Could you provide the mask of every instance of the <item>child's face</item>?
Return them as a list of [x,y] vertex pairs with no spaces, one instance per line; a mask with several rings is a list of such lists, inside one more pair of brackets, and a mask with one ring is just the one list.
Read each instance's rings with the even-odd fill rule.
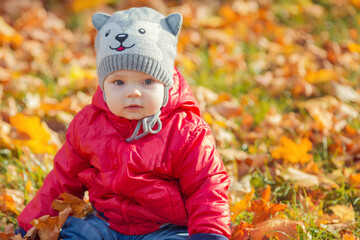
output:
[[142,72],[125,70],[120,70],[110,74],[105,78],[104,85],[104,90],[107,104],[111,112],[117,116],[126,118],[132,120],[139,120],[155,114],[161,108],[164,97],[164,87],[163,83],[148,75]]

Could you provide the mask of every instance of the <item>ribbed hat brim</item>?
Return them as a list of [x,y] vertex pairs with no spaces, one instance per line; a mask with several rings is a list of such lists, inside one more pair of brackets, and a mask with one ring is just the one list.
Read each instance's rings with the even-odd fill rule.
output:
[[106,76],[111,73],[115,71],[122,70],[127,70],[140,71],[145,73],[164,83],[165,86],[172,87],[173,85],[173,80],[172,76],[166,69],[164,66],[154,59],[149,57],[138,54],[129,53],[127,54],[117,54],[107,56],[103,58],[97,68],[100,86],[103,90],[103,83]]

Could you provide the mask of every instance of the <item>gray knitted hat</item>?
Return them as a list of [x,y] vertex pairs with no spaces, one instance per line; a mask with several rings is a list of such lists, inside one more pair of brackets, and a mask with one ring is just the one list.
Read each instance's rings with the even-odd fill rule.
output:
[[[182,24],[182,15],[177,12],[166,17],[151,8],[141,7],[143,8],[131,8],[127,10],[115,12],[111,15],[104,13],[97,13],[93,15],[92,20],[94,26],[98,32],[95,41],[95,47],[97,54],[97,69],[99,84],[100,88],[104,91],[104,80],[108,74],[118,70],[127,70],[140,71],[145,73],[164,83],[165,84],[163,106],[167,104],[169,92],[174,83],[173,81],[174,63],[179,32]],[[146,117],[139,121],[134,132],[131,137],[126,140],[129,142],[138,139],[149,133],[155,134],[161,130],[162,126],[160,119],[160,110],[152,116]],[[141,126],[144,132],[138,136]]]
[[172,87],[173,83],[174,60],[176,55],[176,47],[178,36],[182,23],[182,16],[178,13],[172,14],[166,17],[151,8],[141,7],[143,8],[132,8],[109,15],[104,13],[97,13],[93,15],[92,20],[94,26],[98,31],[95,42],[95,47],[97,54],[97,69],[100,87],[103,89],[103,83],[106,76],[112,72],[119,70],[129,70],[140,71],[150,75],[162,82],[168,87]]

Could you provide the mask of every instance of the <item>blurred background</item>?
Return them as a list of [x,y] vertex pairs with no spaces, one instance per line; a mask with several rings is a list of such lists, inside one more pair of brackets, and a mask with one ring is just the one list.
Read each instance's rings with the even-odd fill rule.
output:
[[[63,142],[67,126],[78,111],[91,101],[91,97],[97,86],[94,40],[96,32],[91,23],[91,17],[96,11],[109,13],[135,6],[149,6],[166,15],[177,11],[183,15],[184,21],[179,38],[176,65],[190,84],[201,107],[203,117],[212,128],[219,151],[232,179],[232,185],[229,193],[233,206],[254,188],[258,198],[267,185],[271,186],[274,201],[290,202],[293,196],[302,196],[294,185],[320,191],[309,200],[313,205],[321,201],[321,210],[335,214],[328,208],[335,204],[352,205],[354,216],[351,225],[347,225],[345,230],[358,225],[357,216],[359,210],[360,166],[360,0],[195,0],[136,0],[1,0],[0,6],[0,209],[0,226],[15,221],[16,216],[41,185],[45,175],[52,167],[52,158]],[[253,217],[234,211],[233,223],[250,222]],[[317,219],[333,223],[322,214],[317,213]],[[301,173],[315,176],[315,180]],[[312,229],[319,229],[315,221]],[[343,221],[338,215],[337,221]]]

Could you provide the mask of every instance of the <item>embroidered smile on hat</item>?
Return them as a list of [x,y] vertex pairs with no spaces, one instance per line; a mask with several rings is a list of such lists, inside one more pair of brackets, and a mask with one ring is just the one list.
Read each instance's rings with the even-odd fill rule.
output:
[[[95,41],[95,47],[97,55],[97,71],[100,88],[104,91],[104,81],[107,75],[115,71],[122,70],[130,70],[143,72],[164,83],[165,87],[163,106],[167,105],[169,90],[173,85],[174,62],[177,51],[176,51],[178,36],[182,23],[182,16],[178,12],[165,17],[160,13],[150,8],[143,7],[141,8],[132,8],[125,10],[116,12],[111,15],[104,13],[97,13],[93,15],[92,20],[94,26],[98,32]],[[156,133],[160,131],[162,126],[159,118],[160,110],[155,115],[144,118],[138,124],[132,136],[126,140],[131,141],[142,137],[149,133]],[[143,129],[143,133],[138,135],[142,124]]]

